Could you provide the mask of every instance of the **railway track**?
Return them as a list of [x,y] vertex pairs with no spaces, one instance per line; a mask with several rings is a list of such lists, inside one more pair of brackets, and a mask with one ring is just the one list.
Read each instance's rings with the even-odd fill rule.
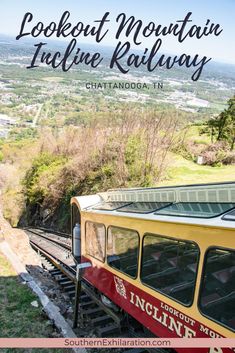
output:
[[69,234],[56,232],[57,233],[52,233],[52,231],[50,230],[46,230],[43,228],[27,228],[24,230],[32,235],[37,235],[35,236],[40,237],[47,240],[48,241],[53,242],[56,244],[60,245],[64,248],[70,251],[71,251],[71,239]]
[[[60,285],[64,291],[69,295],[72,300],[75,298],[75,290],[76,266],[70,253],[68,255],[69,245],[60,240],[53,238],[51,239],[46,233],[39,232],[35,229],[26,229],[27,233],[29,234],[31,246],[39,253],[42,259],[42,265],[54,278]],[[105,306],[100,299],[87,282],[83,279],[82,284],[82,291],[81,296],[80,309],[82,316],[89,320],[92,326],[96,328],[97,335],[100,337],[106,337],[112,334],[116,334],[120,335],[120,324],[121,318],[114,312]]]
[[[72,302],[75,298],[76,265],[71,254],[71,242],[68,235],[67,236],[63,233],[61,237],[57,231],[56,234],[51,231],[45,230],[41,228],[29,228],[25,229],[29,236],[30,243],[33,249],[40,255],[44,269],[47,270],[60,286],[63,291],[69,296]],[[123,326],[123,317],[113,310],[104,305],[99,296],[90,285],[89,283],[82,279],[82,290],[80,300],[80,319],[88,323],[98,337],[144,337],[143,333],[138,332],[138,328]],[[144,353],[149,352],[143,348],[135,348],[131,349],[117,350],[122,353]],[[166,353],[166,350],[161,350],[151,349],[151,352]]]

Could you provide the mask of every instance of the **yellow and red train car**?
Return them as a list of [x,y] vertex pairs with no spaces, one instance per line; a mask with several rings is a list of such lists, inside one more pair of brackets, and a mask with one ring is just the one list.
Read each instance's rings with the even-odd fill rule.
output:
[[[92,265],[85,273],[85,279],[109,300],[157,337],[179,337],[183,338],[198,337],[226,337],[235,338],[235,216],[235,182],[227,183],[154,188],[110,190],[106,193],[72,198],[72,227],[78,221],[81,225],[82,262],[89,261]],[[232,349],[218,348],[200,349],[200,353],[231,352]],[[176,351],[188,353],[193,349],[183,348]]]

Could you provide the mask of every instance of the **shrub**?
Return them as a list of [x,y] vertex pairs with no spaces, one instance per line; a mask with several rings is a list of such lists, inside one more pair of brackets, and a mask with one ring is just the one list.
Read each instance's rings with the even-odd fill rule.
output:
[[62,169],[67,160],[68,159],[62,156],[53,155],[45,152],[41,154],[33,161],[32,166],[26,175],[24,180],[25,192],[26,197],[28,202],[32,204],[42,204],[45,199],[47,200],[53,198],[55,199],[55,203],[60,197],[61,190],[59,189],[55,190],[53,186],[55,182],[59,175],[60,170]]
[[231,152],[230,153],[229,145],[225,142],[223,141],[208,145],[201,153],[204,159],[204,164],[207,165],[215,166],[219,166],[223,164],[228,164],[228,160],[232,161],[234,157],[235,160],[235,153]]

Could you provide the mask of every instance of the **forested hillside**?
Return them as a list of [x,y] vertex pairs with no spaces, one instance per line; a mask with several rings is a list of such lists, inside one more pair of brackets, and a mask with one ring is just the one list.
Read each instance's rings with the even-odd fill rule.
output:
[[[144,109],[140,110],[126,106],[112,114],[107,114],[102,118],[95,118],[77,126],[67,126],[58,129],[47,127],[40,129],[35,137],[29,136],[14,135],[1,145],[1,157],[5,167],[5,190],[3,195],[5,216],[14,224],[27,224],[42,225],[65,230],[69,229],[70,198],[75,195],[91,194],[104,191],[110,188],[182,184],[204,182],[230,180],[234,179],[235,167],[235,151],[232,143],[234,136],[234,98],[229,101],[228,108],[216,117],[203,122],[188,123],[185,114],[172,110]],[[223,119],[224,132],[220,133],[221,125],[220,119]],[[199,156],[202,160],[202,165],[197,164]],[[224,121],[226,114],[228,121]]]

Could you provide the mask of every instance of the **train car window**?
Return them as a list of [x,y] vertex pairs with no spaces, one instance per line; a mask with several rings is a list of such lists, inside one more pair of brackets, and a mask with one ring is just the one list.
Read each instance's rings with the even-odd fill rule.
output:
[[230,210],[235,207],[235,203],[210,203],[202,202],[204,203],[196,202],[180,202],[171,205],[160,210],[155,213],[156,215],[160,215],[181,216],[185,217],[208,218],[212,218],[220,215]]
[[113,211],[122,207],[125,206],[129,205],[131,203],[123,202],[104,202],[98,205],[93,207],[92,209],[96,210]]
[[123,212],[138,213],[144,214],[151,213],[162,208],[170,205],[172,203],[166,202],[133,202],[132,204],[125,206],[119,209],[119,212]]
[[141,271],[141,281],[152,288],[186,305],[191,305],[193,300],[194,291],[196,279],[199,256],[199,249],[196,244],[188,241],[176,240],[153,234],[147,234],[144,236],[143,249],[143,253]]
[[105,225],[88,221],[86,223],[86,253],[91,256],[103,262],[104,262],[105,256]]
[[235,331],[235,254],[235,250],[225,250],[213,248],[208,251],[205,259],[204,268],[199,301],[199,306],[202,314],[223,325]]
[[107,259],[108,264],[112,267],[134,278],[137,276],[138,259],[139,247],[139,236],[137,232],[133,230],[111,226],[108,229]]
[[226,214],[221,218],[224,220],[231,221],[235,221],[235,210],[232,211]]

